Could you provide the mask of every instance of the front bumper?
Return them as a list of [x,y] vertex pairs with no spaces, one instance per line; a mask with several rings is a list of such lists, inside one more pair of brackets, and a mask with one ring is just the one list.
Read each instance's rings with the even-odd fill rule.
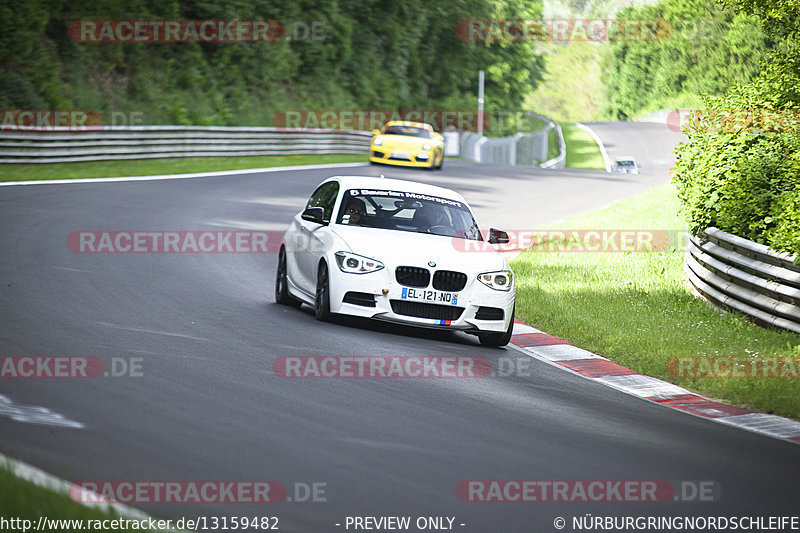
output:
[[[368,274],[349,274],[341,272],[335,265],[330,271],[330,300],[332,312],[428,328],[459,330],[473,332],[505,332],[513,318],[515,291],[513,286],[508,292],[491,289],[478,281],[476,275],[469,279],[463,290],[457,292],[457,304],[442,307],[463,308],[461,312],[449,310],[436,309],[437,313],[429,313],[432,309],[430,305],[439,306],[443,304],[430,304],[420,307],[408,305],[409,300],[402,299],[403,287],[394,278],[394,270],[385,268],[380,271]],[[502,310],[502,319],[487,320],[483,319],[492,308]],[[422,309],[425,315],[436,314],[434,318],[428,317],[412,316],[406,313],[413,313],[418,309]],[[371,296],[375,306],[370,305],[370,299],[366,296]],[[343,301],[349,292],[349,301]],[[458,313],[456,319],[449,315]],[[356,300],[362,304],[349,303]],[[451,311],[441,314],[437,311]],[[354,293],[359,297],[353,298]]]
[[408,159],[393,157],[393,153],[389,150],[385,150],[380,147],[371,147],[369,161],[376,163],[386,164],[410,167],[429,167],[434,164],[435,156],[435,152],[433,149],[425,151],[413,151],[409,153],[402,153],[402,155],[408,157]]

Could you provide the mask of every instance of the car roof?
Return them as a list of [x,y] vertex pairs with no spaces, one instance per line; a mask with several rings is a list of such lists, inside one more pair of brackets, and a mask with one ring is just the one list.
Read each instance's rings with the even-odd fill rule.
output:
[[426,123],[407,121],[388,121],[384,126],[384,128],[391,126],[397,126],[395,125],[417,127],[426,129],[433,132],[433,127]]
[[437,186],[411,181],[391,178],[360,176],[333,176],[325,181],[335,180],[339,181],[343,189],[362,188],[366,188],[380,190],[391,190],[403,192],[411,192],[441,197],[467,203],[461,195],[453,190]]

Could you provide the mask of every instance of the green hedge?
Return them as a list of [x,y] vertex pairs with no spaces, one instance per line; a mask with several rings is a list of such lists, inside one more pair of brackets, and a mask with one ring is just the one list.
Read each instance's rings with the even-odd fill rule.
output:
[[629,120],[652,111],[671,108],[675,106],[686,107],[688,102],[696,102],[701,94],[724,95],[733,82],[746,82],[757,74],[759,62],[774,44],[769,35],[757,23],[757,18],[752,14],[708,0],[662,0],[656,4],[623,9],[616,16],[620,19],[664,20],[662,31],[655,40],[619,39],[610,41],[604,61],[602,78],[606,87],[606,101],[602,112],[609,120]]
[[759,75],[750,82],[735,85],[724,97],[705,97],[706,111],[690,120],[686,130],[691,138],[679,146],[673,180],[686,213],[690,231],[698,233],[710,226],[765,244],[778,251],[800,254],[800,38],[800,5],[784,0],[765,0],[756,4],[745,0],[732,0],[727,3],[744,12],[755,15],[772,38],[779,42],[762,63]]
[[710,226],[768,245],[777,250],[800,254],[800,135],[793,133],[752,132],[745,126],[736,126],[725,118],[734,115],[723,106],[730,104],[730,98],[707,100],[709,110],[719,110],[703,122],[690,124],[691,140],[678,148],[679,160],[675,168],[674,182],[686,212],[690,231],[698,233]]

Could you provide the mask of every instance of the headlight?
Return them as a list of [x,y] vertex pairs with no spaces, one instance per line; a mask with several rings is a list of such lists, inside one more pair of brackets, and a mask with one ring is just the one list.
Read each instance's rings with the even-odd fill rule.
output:
[[384,143],[383,142],[382,138],[378,137],[377,137],[373,140],[373,144],[376,146],[380,146]]
[[347,252],[340,251],[335,253],[336,260],[341,271],[348,273],[358,274],[371,273],[383,269],[384,265],[380,262],[370,258]]
[[422,145],[422,150],[424,150],[426,151],[431,149],[432,147],[433,146],[429,143],[426,143]]
[[509,270],[503,270],[503,271],[484,273],[478,275],[478,280],[485,285],[495,290],[508,291],[511,289],[513,280],[513,273]]

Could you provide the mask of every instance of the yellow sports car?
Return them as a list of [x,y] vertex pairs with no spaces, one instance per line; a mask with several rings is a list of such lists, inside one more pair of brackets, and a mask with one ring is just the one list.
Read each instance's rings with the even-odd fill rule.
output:
[[382,130],[373,130],[369,159],[371,163],[379,163],[415,167],[423,167],[431,169],[442,169],[444,157],[444,138],[428,124],[416,122],[398,121],[390,121],[385,124]]

